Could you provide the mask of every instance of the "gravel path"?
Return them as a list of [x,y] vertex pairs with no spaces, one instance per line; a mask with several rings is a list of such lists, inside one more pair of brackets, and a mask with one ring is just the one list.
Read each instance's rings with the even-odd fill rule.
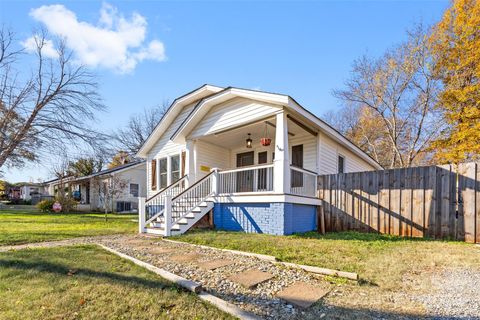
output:
[[435,273],[431,275],[432,289],[431,293],[419,296],[417,299],[425,305],[429,314],[433,314],[442,319],[458,319],[467,320],[480,319],[480,272],[470,269],[457,269],[453,270],[446,270],[440,273]]
[[[406,291],[392,292],[403,304],[420,303],[425,307],[426,315],[422,317],[360,308],[346,308],[328,303],[330,299],[322,300],[305,310],[297,308],[277,298],[276,293],[295,282],[300,281],[331,290],[326,297],[335,297],[356,288],[354,292],[362,287],[352,286],[353,282],[347,286],[331,284],[322,277],[297,269],[289,268],[256,258],[231,253],[215,249],[203,248],[194,245],[168,242],[154,238],[135,235],[108,235],[22,245],[0,247],[0,252],[17,249],[99,243],[188,279],[200,282],[205,290],[246,310],[254,313],[265,319],[344,319],[348,318],[365,319],[447,319],[480,320],[480,270],[464,269],[444,270],[440,272],[426,272],[420,275],[411,275],[412,285],[427,278],[431,283],[431,292],[422,294]],[[255,289],[247,289],[229,280],[230,276],[251,269],[255,269],[271,273],[274,278],[260,284]],[[170,258],[174,255],[196,253],[201,255],[200,261],[220,260],[234,260],[233,264],[214,270],[205,270],[199,267],[193,262],[176,263]],[[153,253],[152,248],[158,248],[158,251],[170,250],[170,252]],[[360,295],[366,295],[360,289]],[[378,300],[386,297],[377,296]]]
[[[267,319],[290,319],[307,316],[312,319],[318,318],[323,312],[322,307],[314,306],[306,310],[301,310],[284,302],[275,296],[277,292],[297,281],[301,281],[324,288],[328,289],[332,286],[322,278],[300,270],[280,266],[257,258],[244,256],[213,249],[202,248],[187,244],[182,244],[163,241],[143,241],[146,243],[130,242],[124,235],[102,240],[102,244],[183,277],[200,283],[206,291],[260,316]],[[255,269],[273,274],[274,278],[258,285],[253,289],[247,289],[236,283],[228,280],[228,277],[250,269]],[[207,261],[217,259],[230,260],[235,263],[213,270],[205,270],[197,266],[194,262],[178,263],[172,261],[170,257],[182,254],[196,253],[201,255],[200,261]],[[159,255],[151,252],[153,247],[172,250],[172,252]]]

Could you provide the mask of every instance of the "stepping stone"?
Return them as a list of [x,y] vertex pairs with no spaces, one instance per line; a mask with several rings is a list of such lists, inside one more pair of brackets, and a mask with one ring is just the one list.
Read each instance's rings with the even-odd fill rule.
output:
[[216,260],[212,260],[204,262],[198,262],[197,265],[201,268],[208,270],[213,270],[229,265],[233,264],[234,262],[230,260],[222,259],[218,259]]
[[274,277],[271,273],[264,272],[257,270],[248,270],[229,277],[229,281],[230,280],[239,284],[249,289],[253,288],[259,284],[264,282]]
[[148,248],[149,253],[154,254],[162,255],[163,254],[168,254],[176,251],[177,250],[167,248],[163,248],[155,246],[151,246],[153,247]]
[[148,245],[152,242],[151,241],[146,239],[145,240],[139,239],[130,239],[132,240],[128,240],[124,243],[127,245],[137,246]]
[[326,288],[322,288],[318,287],[302,282],[298,282],[294,284],[277,293],[277,297],[282,299],[289,303],[297,306],[301,308],[307,308],[319,300],[327,294],[330,290]]
[[186,253],[188,254],[183,254],[172,256],[171,259],[172,260],[175,262],[180,263],[185,263],[194,262],[198,260],[203,256],[197,253]]

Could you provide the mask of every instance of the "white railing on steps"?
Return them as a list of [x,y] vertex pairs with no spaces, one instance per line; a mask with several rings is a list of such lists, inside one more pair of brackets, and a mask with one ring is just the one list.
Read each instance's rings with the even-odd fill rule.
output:
[[183,176],[183,177],[176,181],[145,201],[145,206],[144,204],[145,212],[145,219],[144,226],[146,226],[153,221],[164,214],[166,203],[165,203],[167,196],[175,196],[183,192],[186,188],[186,184],[185,184],[187,176]]
[[177,223],[187,215],[195,208],[197,207],[209,197],[215,193],[216,178],[219,171],[214,170],[181,193],[171,198],[167,196],[167,201],[165,215],[165,229],[169,228]]

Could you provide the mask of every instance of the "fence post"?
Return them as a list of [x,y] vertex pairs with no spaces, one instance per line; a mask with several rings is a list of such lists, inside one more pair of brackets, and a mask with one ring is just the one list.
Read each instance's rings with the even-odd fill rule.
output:
[[172,196],[167,194],[166,196],[165,194],[165,199],[164,218],[164,236],[168,237],[169,236],[171,235],[172,219]]
[[213,171],[212,178],[212,192],[214,196],[218,195],[219,187],[219,172],[218,174],[219,169],[217,168],[213,168],[212,171]]
[[139,216],[139,233],[145,233],[145,224],[146,218],[145,209],[146,211],[145,204],[145,199],[144,197],[140,197],[138,198],[139,202],[138,206]]

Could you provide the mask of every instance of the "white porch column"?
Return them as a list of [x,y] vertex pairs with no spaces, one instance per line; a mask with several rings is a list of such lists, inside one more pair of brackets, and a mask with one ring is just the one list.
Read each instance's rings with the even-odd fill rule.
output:
[[172,182],[172,181],[171,177],[172,173],[171,156],[167,156],[167,186],[169,186]]
[[274,173],[274,192],[279,193],[290,193],[290,175],[289,152],[288,135],[287,114],[283,112],[276,115],[276,123],[275,146]]
[[165,195],[165,199],[164,216],[164,236],[166,236],[166,237],[171,235],[172,219],[172,196],[170,195]]
[[186,154],[185,175],[187,175],[187,183],[186,185],[187,187],[191,185],[195,182],[195,159],[194,155],[195,149],[195,142],[192,140],[187,140],[186,143]]
[[214,196],[217,196],[219,191],[219,170],[218,168],[214,168],[210,170],[213,172],[212,179],[212,192]]
[[145,199],[144,197],[140,197],[138,198],[139,202],[138,206],[139,218],[139,233],[145,233],[145,223],[146,219],[145,206]]

